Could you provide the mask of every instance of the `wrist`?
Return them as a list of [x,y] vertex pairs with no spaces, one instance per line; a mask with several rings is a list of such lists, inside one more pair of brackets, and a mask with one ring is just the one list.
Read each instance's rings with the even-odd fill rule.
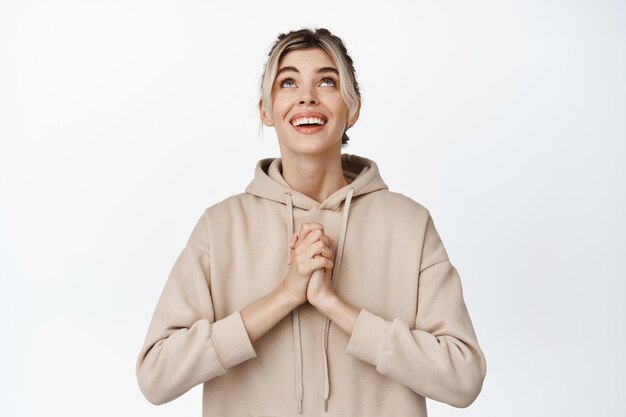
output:
[[333,292],[329,292],[322,293],[317,297],[313,301],[309,300],[311,304],[323,314],[327,315],[328,312],[332,310],[335,305],[339,302],[339,297]]
[[305,300],[303,301],[299,299],[288,290],[287,286],[283,282],[279,287],[277,292],[279,297],[283,300],[284,303],[290,307],[290,310],[292,310],[307,301]]

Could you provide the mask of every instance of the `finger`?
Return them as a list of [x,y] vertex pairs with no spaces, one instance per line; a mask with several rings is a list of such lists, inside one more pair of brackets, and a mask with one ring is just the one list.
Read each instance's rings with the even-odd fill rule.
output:
[[325,234],[321,236],[320,241],[326,246],[321,254],[321,255],[328,258],[328,259],[332,259],[333,253],[330,242],[330,237],[329,237]]
[[323,242],[321,239],[322,235],[322,231],[319,229],[315,229],[310,231],[302,241],[297,243],[296,252],[299,254],[307,253],[309,248],[317,242]]
[[329,236],[324,233],[322,233],[322,234],[319,239],[319,240],[323,242],[327,248],[324,253],[323,256],[327,257],[330,259],[333,253],[331,246],[331,239]]
[[328,235],[324,234],[323,234],[321,238],[321,239],[330,249],[331,243],[331,239]]
[[310,231],[320,229],[323,231],[323,225],[319,223],[315,222],[306,222],[301,225],[301,228],[298,234],[299,240],[304,240]]
[[331,260],[327,258],[323,257],[315,258],[323,260],[320,263],[321,267],[324,268],[332,269],[334,265],[334,262]]
[[313,258],[317,256],[321,256],[327,258],[331,256],[332,251],[323,241],[319,240],[310,245],[304,252],[303,257],[305,260]]
[[294,250],[297,240],[297,235],[295,232],[292,236],[292,239],[289,246],[290,250],[289,251],[288,260],[287,264],[290,266],[293,255]]
[[[305,254],[303,259],[307,259],[316,254],[323,256],[329,259],[333,259],[333,251],[331,247],[331,240],[329,236],[325,234],[320,228],[315,228],[309,232],[307,236],[297,249],[296,247],[296,252],[300,255]],[[318,241],[323,243],[325,248],[316,249],[312,251],[308,249],[313,245],[315,245]]]
[[311,271],[317,270],[323,268],[331,268],[334,266],[334,262],[324,257],[320,256],[317,256],[310,260]]

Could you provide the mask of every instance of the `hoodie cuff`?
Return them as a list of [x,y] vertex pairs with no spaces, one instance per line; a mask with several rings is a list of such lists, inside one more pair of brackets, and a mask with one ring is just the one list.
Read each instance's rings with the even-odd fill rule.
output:
[[377,367],[391,323],[376,315],[362,308],[357,319],[347,346],[346,353],[347,353],[372,365]]
[[257,356],[246,329],[239,311],[236,311],[230,315],[213,323],[211,331],[214,346],[222,366],[227,369],[247,360]]

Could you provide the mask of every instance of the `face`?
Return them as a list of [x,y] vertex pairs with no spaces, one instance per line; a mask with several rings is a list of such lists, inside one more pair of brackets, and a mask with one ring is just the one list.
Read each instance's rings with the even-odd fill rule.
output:
[[267,115],[260,105],[261,115],[263,123],[268,126],[274,126],[279,140],[282,153],[289,151],[293,153],[323,153],[332,150],[340,150],[342,135],[347,124],[353,125],[358,118],[358,110],[351,120],[347,120],[348,107],[341,96],[339,74],[333,59],[321,48],[309,48],[291,51],[285,54],[279,62],[277,75],[272,86],[272,115]]

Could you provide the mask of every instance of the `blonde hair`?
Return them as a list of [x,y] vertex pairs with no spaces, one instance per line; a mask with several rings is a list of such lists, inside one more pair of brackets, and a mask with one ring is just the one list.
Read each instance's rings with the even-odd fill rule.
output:
[[[359,101],[361,97],[353,63],[342,40],[324,28],[311,29],[304,28],[299,30],[279,34],[277,40],[269,51],[260,82],[260,99],[266,114],[271,115],[272,108],[271,94],[280,59],[288,52],[295,50],[316,47],[323,49],[333,60],[338,68],[340,83],[340,93],[348,108],[348,121],[352,118],[357,111]],[[350,126],[346,126],[342,138],[342,146],[347,144],[349,140],[346,131]]]

